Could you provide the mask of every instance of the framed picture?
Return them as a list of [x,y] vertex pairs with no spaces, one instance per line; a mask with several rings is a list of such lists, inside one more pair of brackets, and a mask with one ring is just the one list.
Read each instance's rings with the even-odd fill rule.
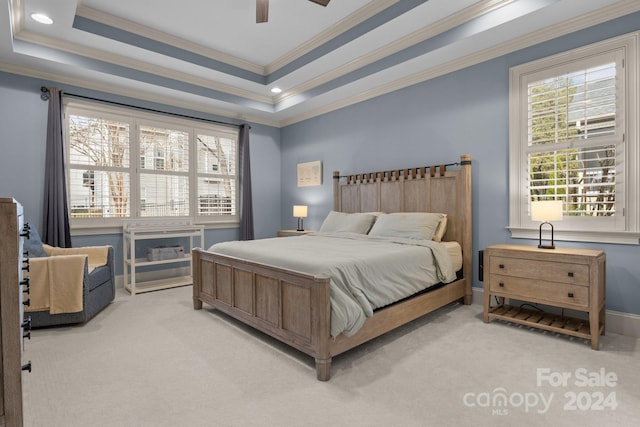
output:
[[297,166],[297,186],[299,187],[314,186],[321,185],[322,181],[322,165],[321,161],[312,161],[314,162],[299,163]]

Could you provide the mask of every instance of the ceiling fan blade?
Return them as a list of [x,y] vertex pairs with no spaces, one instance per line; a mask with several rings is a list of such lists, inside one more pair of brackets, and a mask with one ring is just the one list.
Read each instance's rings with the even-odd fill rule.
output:
[[267,0],[256,0],[256,23],[263,23],[268,21],[269,1]]
[[315,3],[326,7],[330,1],[331,0],[309,0]]

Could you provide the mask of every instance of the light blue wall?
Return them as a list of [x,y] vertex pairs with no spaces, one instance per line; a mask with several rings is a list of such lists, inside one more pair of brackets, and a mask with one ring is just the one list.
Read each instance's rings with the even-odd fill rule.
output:
[[[312,119],[282,129],[282,227],[294,226],[290,205],[309,204],[309,214],[305,228],[317,229],[332,206],[332,170],[348,173],[457,162],[461,152],[473,155],[473,188],[474,287],[483,285],[477,280],[477,251],[487,246],[499,243],[533,244],[532,240],[512,239],[505,228],[508,224],[508,97],[509,67],[539,58],[640,29],[640,13],[632,15],[517,52]],[[559,243],[566,247],[602,248],[607,254],[607,309],[640,314],[640,246],[596,244]],[[323,164],[323,185],[319,187],[296,187],[296,163],[321,160]]]
[[[0,72],[0,197],[13,197],[23,204],[27,219],[38,227],[42,225],[46,127],[48,103],[40,99],[40,86],[58,86],[70,93],[201,118],[230,122],[230,120],[208,114],[184,110],[64,85]],[[281,208],[280,197],[280,129],[258,124],[251,124],[250,140],[255,232],[257,238],[274,237],[280,227]],[[72,236],[73,246],[110,244],[114,246],[116,259],[116,273],[122,274],[122,234],[108,234],[106,235]],[[205,245],[238,238],[238,228],[205,230]]]
[[42,224],[42,215],[44,180],[45,148],[47,109],[47,103],[40,99],[40,86],[35,83],[30,86],[28,80],[8,74],[0,73],[0,197],[13,197],[22,203],[27,219],[37,224]]
[[[477,266],[477,250],[496,243],[534,243],[526,240],[513,240],[505,229],[508,222],[508,70],[511,66],[615,36],[640,29],[640,12],[618,20],[548,42],[463,70],[278,130],[271,127],[253,124],[251,134],[252,176],[256,238],[272,237],[279,228],[293,228],[297,224],[291,213],[292,204],[309,204],[309,218],[305,221],[306,228],[317,228],[332,206],[332,171],[353,172],[376,169],[382,170],[455,161],[462,152],[473,155],[474,262]],[[47,103],[40,100],[40,86],[54,83],[0,72],[0,197],[13,196],[24,205],[27,217],[37,225],[41,224],[45,134]],[[640,246],[562,243],[562,245],[604,249],[607,253],[607,309],[640,314]],[[314,160],[323,161],[323,186],[298,188],[296,184],[296,163]],[[226,121],[206,114],[166,107],[116,96],[65,86],[68,92],[145,107]],[[74,246],[110,244],[116,249],[117,271],[122,272],[122,239],[120,234],[73,237]],[[206,245],[237,238],[237,228],[206,231]],[[476,279],[473,286],[482,286]]]

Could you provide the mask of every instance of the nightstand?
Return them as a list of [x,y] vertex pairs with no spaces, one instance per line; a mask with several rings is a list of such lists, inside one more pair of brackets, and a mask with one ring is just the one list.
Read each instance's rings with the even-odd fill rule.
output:
[[[510,245],[495,245],[484,249],[484,303],[483,320],[487,324],[492,318],[591,340],[591,345],[596,351],[599,347],[599,336],[605,332],[605,285],[606,253],[598,250],[564,249],[540,249],[534,246]],[[588,313],[588,320],[584,320],[511,305],[504,303],[507,298],[526,302],[543,304]],[[498,297],[498,304],[491,307],[491,296]]]
[[300,231],[293,229],[287,229],[285,230],[279,230],[277,233],[277,237],[287,237],[298,236],[307,234],[312,233],[315,231],[313,230],[304,230]]

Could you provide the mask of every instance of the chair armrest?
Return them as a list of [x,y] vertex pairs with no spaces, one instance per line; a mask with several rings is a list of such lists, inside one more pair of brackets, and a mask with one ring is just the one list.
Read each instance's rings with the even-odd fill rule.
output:
[[73,248],[64,248],[52,247],[47,245],[43,245],[46,252],[51,256],[56,256],[75,254],[81,254],[87,256],[89,265],[95,267],[109,264],[109,249],[112,247],[108,245],[102,246],[92,246]]
[[48,269],[50,264],[48,263],[52,263],[59,267],[63,267],[67,264],[72,265],[77,265],[83,262],[79,260],[83,260],[84,268],[86,271],[88,268],[88,256],[85,254],[67,254],[65,255],[58,255],[50,257],[30,258],[29,262],[30,264],[30,270],[37,269]]

